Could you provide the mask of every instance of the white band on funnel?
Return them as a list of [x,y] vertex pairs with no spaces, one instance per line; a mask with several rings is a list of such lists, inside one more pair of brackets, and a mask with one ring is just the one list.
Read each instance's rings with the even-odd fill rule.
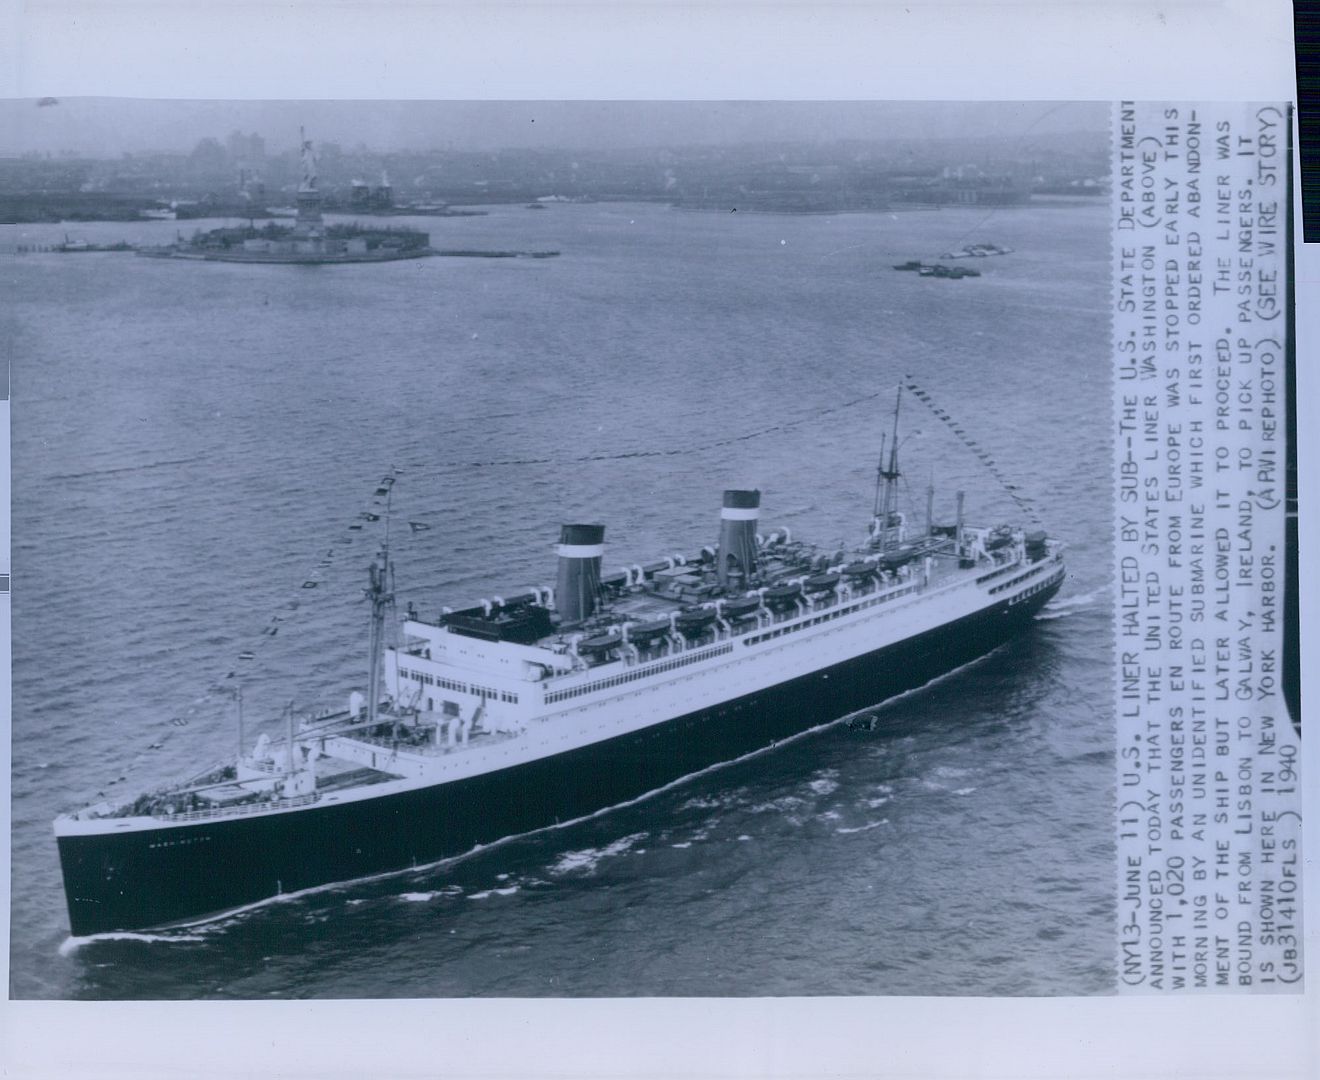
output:
[[723,507],[721,510],[721,518],[724,520],[739,521],[759,519],[759,508],[749,508]]
[[603,556],[604,544],[582,545],[559,544],[557,550],[558,556],[562,558],[579,559],[597,558]]

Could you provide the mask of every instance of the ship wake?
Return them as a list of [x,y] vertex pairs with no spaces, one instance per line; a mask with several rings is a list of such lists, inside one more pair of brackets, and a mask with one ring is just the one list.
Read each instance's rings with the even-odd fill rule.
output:
[[1110,595],[1110,590],[1106,588],[1100,588],[1079,596],[1070,596],[1063,599],[1051,601],[1042,612],[1036,615],[1036,621],[1051,621],[1064,618],[1073,613],[1096,606],[1097,602]]
[[63,957],[69,956],[83,947],[109,941],[130,941],[150,944],[155,943],[201,942],[206,940],[204,936],[197,934],[158,932],[115,931],[83,936],[70,936],[58,947],[58,954]]
[[639,841],[645,839],[649,834],[644,831],[620,838],[601,848],[591,848],[565,853],[553,864],[547,868],[550,873],[560,875],[576,872],[589,873],[593,872],[602,860],[624,854]]

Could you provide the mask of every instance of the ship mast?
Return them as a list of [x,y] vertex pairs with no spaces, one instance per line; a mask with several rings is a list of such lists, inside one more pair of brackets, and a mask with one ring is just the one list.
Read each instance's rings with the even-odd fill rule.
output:
[[885,468],[883,435],[880,463],[877,469],[877,501],[875,525],[875,534],[882,552],[890,547],[890,532],[892,519],[897,510],[899,469],[897,456],[899,445],[898,429],[902,392],[901,383],[897,391],[892,434],[889,444],[889,462]]
[[874,533],[879,523],[882,503],[883,482],[886,445],[886,433],[881,434],[881,446],[877,464],[873,508],[872,532]]
[[389,556],[389,502],[387,496],[385,536],[381,549],[369,570],[369,588],[364,592],[371,604],[371,613],[369,639],[369,658],[367,716],[368,728],[375,728],[381,695],[382,670],[386,616],[394,601],[393,580],[393,566]]

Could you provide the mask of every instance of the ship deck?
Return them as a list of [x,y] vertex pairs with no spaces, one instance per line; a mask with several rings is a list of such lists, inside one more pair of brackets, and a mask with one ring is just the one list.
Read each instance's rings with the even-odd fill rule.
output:
[[398,775],[379,769],[375,769],[328,755],[315,758],[317,793],[323,793],[353,787],[358,787],[398,779]]
[[[230,779],[199,783],[197,779],[163,788],[125,804],[113,805],[105,803],[83,808],[66,816],[75,820],[90,820],[99,818],[153,817],[169,821],[183,821],[253,812],[272,808],[290,800],[264,797],[251,786],[252,782],[240,783],[229,769]],[[399,779],[400,775],[323,753],[313,758],[317,795],[350,788],[360,788]],[[272,769],[271,779],[284,775],[282,770]]]
[[[603,632],[621,622],[663,619],[701,602],[735,599],[745,594],[741,589],[722,589],[711,585],[712,572],[679,566],[669,571],[656,571],[651,580],[606,598],[594,616],[577,628],[575,632]],[[911,562],[925,555],[933,556],[929,584],[932,588],[957,572],[958,560],[946,541],[921,541],[904,545],[894,550]],[[785,561],[769,555],[761,567],[761,584],[771,586],[818,572],[824,567],[808,565],[800,561]],[[857,587],[859,593],[894,588],[901,580],[893,578],[886,582],[869,581]],[[835,556],[839,563],[876,555],[873,550],[838,551]],[[552,647],[563,642],[566,636],[562,630],[540,641],[543,646]],[[789,621],[799,616],[799,611],[789,610],[772,616],[773,623]],[[817,605],[830,606],[841,601],[832,595],[818,600]],[[734,629],[735,636],[756,629],[745,624]]]

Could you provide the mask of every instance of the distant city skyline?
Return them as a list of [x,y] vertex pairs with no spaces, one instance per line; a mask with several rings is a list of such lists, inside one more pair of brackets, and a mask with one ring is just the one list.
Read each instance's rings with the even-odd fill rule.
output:
[[316,143],[334,143],[386,153],[408,150],[602,149],[765,142],[814,142],[992,138],[1029,143],[1032,136],[1107,130],[1108,105],[1096,102],[577,102],[175,101],[106,98],[0,99],[0,156],[71,153],[91,157],[115,157],[125,153],[189,153],[203,137],[225,140],[232,131],[264,137],[270,155],[297,147],[300,125]]

